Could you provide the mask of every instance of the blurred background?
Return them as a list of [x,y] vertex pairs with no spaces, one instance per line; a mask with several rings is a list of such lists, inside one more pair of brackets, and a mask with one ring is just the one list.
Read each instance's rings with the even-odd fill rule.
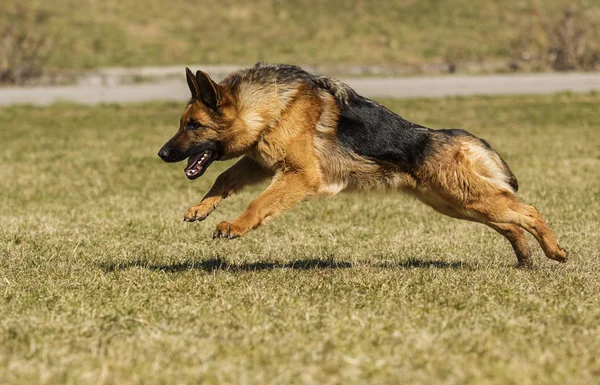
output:
[[[188,64],[252,66],[257,61],[290,63],[315,67],[323,73],[350,75],[414,75],[421,74],[571,71],[592,71],[600,68],[600,2],[596,0],[488,0],[474,2],[470,0],[414,0],[392,1],[305,0],[299,1],[261,0],[250,1],[130,0],[68,0],[38,1],[5,0],[0,3],[0,84],[71,83],[87,72],[113,67],[178,66]],[[144,81],[142,75],[129,81]]]
[[[0,385],[45,384],[300,384],[599,384],[600,371],[600,113],[600,0],[314,0],[292,1],[262,0],[0,0],[0,247]],[[199,200],[232,161],[214,163],[203,177],[191,182],[184,176],[182,163],[164,164],[156,152],[178,129],[182,110],[190,95],[182,66],[204,70],[216,79],[237,68],[253,65],[257,61],[289,63],[342,79],[358,91],[408,119],[431,128],[462,128],[491,143],[520,181],[519,197],[540,210],[570,256],[566,266],[549,261],[532,241],[534,268],[519,270],[509,241],[478,224],[444,217],[403,194],[368,192],[308,201],[236,241],[213,241],[211,235],[219,222],[234,220],[267,185],[256,185],[227,200],[205,222],[183,223],[183,213]]]

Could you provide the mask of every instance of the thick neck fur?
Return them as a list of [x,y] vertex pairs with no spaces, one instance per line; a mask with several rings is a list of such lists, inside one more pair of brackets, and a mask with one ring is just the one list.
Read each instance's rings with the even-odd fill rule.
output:
[[229,93],[231,100],[231,105],[235,110],[236,119],[234,120],[232,133],[236,134],[235,142],[240,144],[239,151],[243,148],[254,148],[263,135],[277,125],[279,119],[297,96],[302,86],[297,83],[288,83],[278,84],[274,78],[268,79],[253,79],[249,81],[241,77],[236,77],[232,81],[226,78],[221,84]]

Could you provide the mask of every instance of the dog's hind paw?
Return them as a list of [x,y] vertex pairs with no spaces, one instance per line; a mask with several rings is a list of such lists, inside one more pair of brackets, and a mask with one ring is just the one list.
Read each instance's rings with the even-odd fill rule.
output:
[[550,259],[557,261],[561,263],[566,263],[568,259],[569,252],[565,249],[559,246],[558,245],[558,249],[555,253],[547,255]]

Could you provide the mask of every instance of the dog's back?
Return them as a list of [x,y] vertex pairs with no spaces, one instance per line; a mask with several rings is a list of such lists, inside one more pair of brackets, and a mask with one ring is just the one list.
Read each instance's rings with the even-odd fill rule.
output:
[[[407,120],[375,102],[358,94],[349,86],[335,79],[310,73],[296,66],[280,64],[271,65],[259,63],[254,67],[236,72],[223,81],[237,91],[251,83],[258,91],[278,87],[278,94],[285,95],[303,86],[302,92],[313,92],[318,95],[321,103],[314,107],[322,109],[320,122],[316,126],[318,132],[316,142],[330,140],[334,146],[341,146],[346,151],[326,150],[325,158],[335,152],[341,155],[345,152],[351,159],[333,161],[339,169],[340,164],[353,163],[356,168],[356,160],[362,157],[367,165],[376,163],[381,170],[388,174],[393,171],[405,172],[410,177],[416,177],[429,160],[444,148],[454,144],[461,143],[470,148],[471,160],[478,158],[482,164],[487,164],[494,170],[484,173],[498,176],[503,184],[508,184],[515,192],[518,187],[516,179],[506,164],[488,143],[463,130],[433,130]],[[349,185],[353,180],[333,182],[337,185]],[[354,181],[359,185],[369,186],[373,184]],[[318,147],[332,147],[319,142]],[[288,108],[289,100],[283,102]],[[399,180],[404,179],[397,177],[392,179]]]

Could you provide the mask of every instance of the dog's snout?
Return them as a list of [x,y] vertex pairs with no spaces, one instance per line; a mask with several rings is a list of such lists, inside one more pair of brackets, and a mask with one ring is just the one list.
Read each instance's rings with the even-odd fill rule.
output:
[[162,147],[158,153],[158,155],[162,160],[166,162],[173,161],[174,156],[174,149],[168,145],[166,145]]
[[184,160],[187,156],[186,152],[181,150],[183,149],[178,147],[176,141],[170,140],[162,147],[158,153],[158,155],[163,161],[168,162],[178,162]]
[[162,147],[158,153],[158,155],[161,159],[166,160],[169,158],[170,152],[168,148]]

